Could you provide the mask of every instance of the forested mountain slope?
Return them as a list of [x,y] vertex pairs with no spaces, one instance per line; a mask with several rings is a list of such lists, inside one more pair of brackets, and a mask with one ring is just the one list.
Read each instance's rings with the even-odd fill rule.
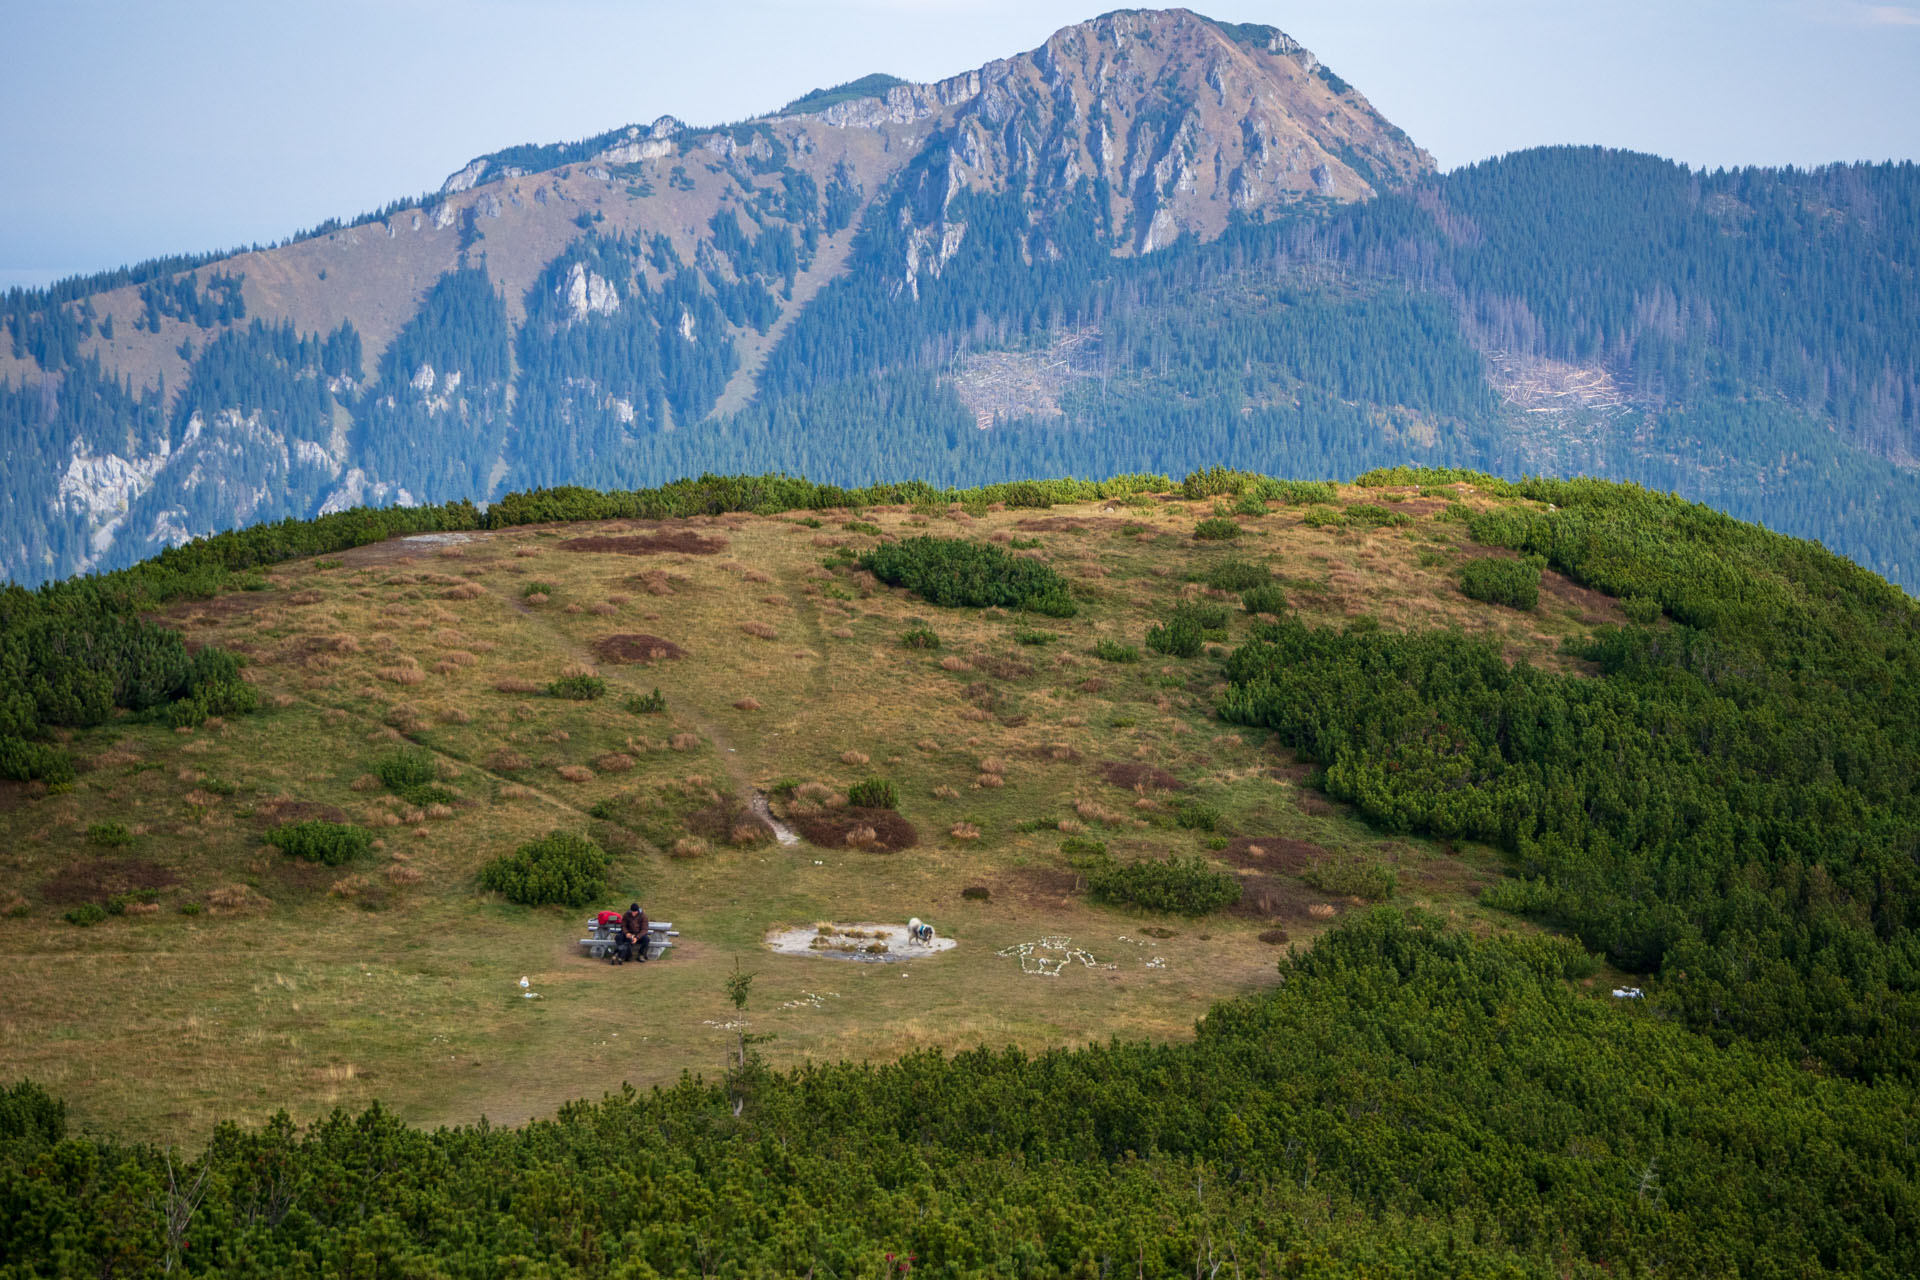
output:
[[28,582],[119,564],[210,529],[367,503],[487,500],[532,484],[647,484],[708,469],[784,468],[848,484],[906,472],[952,483],[1220,462],[1313,475],[1409,461],[1631,478],[1827,543],[1907,586],[1920,579],[1920,352],[1920,180],[1911,164],[1700,173],[1655,158],[1583,148],[1531,151],[1444,175],[1350,85],[1277,29],[1218,23],[1177,10],[1117,13],[1063,30],[1038,49],[929,86],[870,76],[737,126],[697,130],[669,117],[564,145],[514,147],[474,160],[432,195],[256,253],[171,261],[6,296],[0,355],[0,573]]

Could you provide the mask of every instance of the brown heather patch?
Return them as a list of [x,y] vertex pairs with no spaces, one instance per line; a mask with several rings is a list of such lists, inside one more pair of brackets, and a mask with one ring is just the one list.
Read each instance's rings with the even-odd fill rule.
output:
[[686,656],[686,651],[677,644],[659,637],[643,633],[619,633],[605,636],[593,642],[592,651],[600,660],[615,664],[648,664],[659,661],[680,659]]
[[217,915],[235,915],[267,910],[271,905],[269,900],[245,884],[228,884],[212,890],[206,898],[209,911]]
[[1151,790],[1174,791],[1183,789],[1185,784],[1172,774],[1155,766],[1139,762],[1107,761],[1097,766],[1097,771],[1110,785],[1132,790]]
[[664,531],[650,535],[594,536],[569,539],[559,543],[558,548],[563,551],[642,556],[671,553],[694,555],[714,555],[726,550],[729,544],[725,538],[708,538],[690,531]]
[[809,842],[820,848],[846,848],[849,834],[864,830],[873,832],[861,847],[887,852],[896,852],[918,844],[918,832],[910,823],[893,810],[848,807],[797,818],[796,824]]
[[87,902],[99,902],[118,894],[168,888],[178,883],[179,877],[172,869],[153,862],[131,858],[95,859],[72,864],[55,874],[42,885],[39,896],[48,903],[66,906]]

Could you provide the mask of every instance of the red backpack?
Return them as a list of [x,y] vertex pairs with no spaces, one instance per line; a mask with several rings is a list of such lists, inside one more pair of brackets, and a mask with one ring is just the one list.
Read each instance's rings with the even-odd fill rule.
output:
[[599,912],[597,918],[597,925],[603,929],[611,929],[619,926],[623,918],[623,912],[607,910]]

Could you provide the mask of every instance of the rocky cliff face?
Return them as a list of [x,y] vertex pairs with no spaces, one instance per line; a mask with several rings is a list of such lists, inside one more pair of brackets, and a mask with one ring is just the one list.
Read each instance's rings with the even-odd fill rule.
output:
[[[1187,233],[1206,239],[1219,234],[1234,214],[1258,218],[1300,201],[1365,199],[1384,186],[1401,186],[1432,170],[1431,159],[1295,41],[1273,28],[1227,28],[1187,11],[1114,13],[1058,32],[1040,48],[939,85],[896,89],[887,97],[885,120],[939,114],[948,151],[942,213],[962,190],[1000,192],[1017,183],[1039,209],[1057,208],[1083,196],[1091,197],[1118,252],[1148,253]],[[850,104],[839,115],[850,123],[875,116]]]

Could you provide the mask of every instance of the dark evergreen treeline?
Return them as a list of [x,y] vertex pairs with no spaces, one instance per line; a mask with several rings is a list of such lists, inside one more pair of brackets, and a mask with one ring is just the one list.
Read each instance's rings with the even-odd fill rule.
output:
[[721,1080],[567,1105],[551,1122],[419,1132],[378,1109],[297,1129],[283,1116],[257,1132],[222,1125],[199,1157],[173,1159],[139,1143],[67,1136],[60,1105],[29,1084],[0,1093],[0,1274],[377,1275],[930,1275],[948,1277],[1163,1275],[1396,1276],[1909,1274],[1920,1264],[1911,1224],[1919,1210],[1910,1092],[1823,1078],[1742,1046],[1722,1050],[1676,1025],[1568,989],[1579,950],[1541,938],[1474,939],[1426,917],[1383,910],[1343,927],[1283,965],[1276,991],[1214,1008],[1191,1043],[910,1056],[895,1064],[811,1066],[779,1075],[753,1061]]
[[1706,508],[1619,485],[1536,480],[1509,490],[1551,507],[1502,506],[1471,518],[1476,539],[1538,556],[1576,582],[1637,601],[1653,623],[1608,629],[1574,647],[1599,673],[1561,675],[1504,660],[1497,643],[1446,633],[1328,632],[1289,620],[1261,629],[1230,661],[1223,716],[1267,728],[1322,767],[1325,789],[1384,827],[1491,841],[1511,853],[1519,877],[1489,893],[1488,901],[1565,926],[1628,970],[1662,974],[1660,1000],[1704,1032],[1777,1043],[1853,1076],[1913,1080],[1920,1021],[1920,639],[1920,608],[1897,589],[1814,545],[1767,534]]

